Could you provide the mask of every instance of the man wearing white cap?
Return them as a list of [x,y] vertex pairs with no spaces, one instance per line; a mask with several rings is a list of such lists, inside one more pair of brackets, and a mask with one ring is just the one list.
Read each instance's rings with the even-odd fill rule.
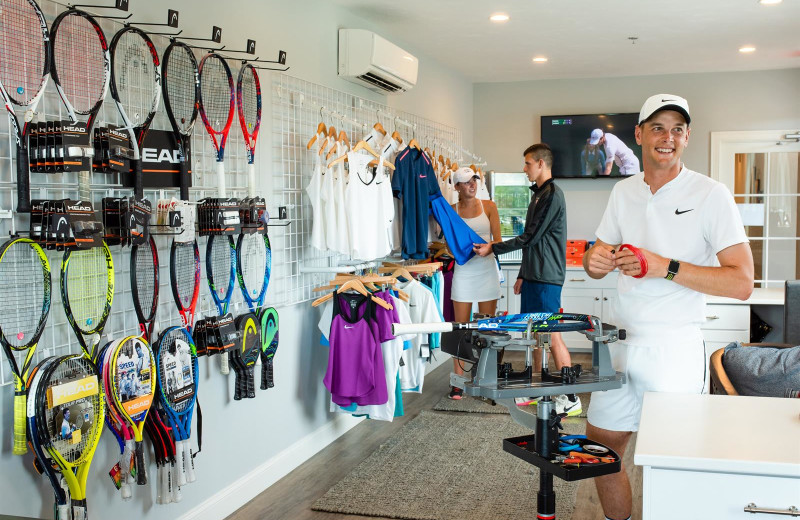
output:
[[604,146],[606,160],[605,169],[602,175],[609,176],[615,162],[619,168],[620,174],[624,176],[634,175],[640,172],[640,164],[638,159],[632,150],[621,140],[613,134],[609,133],[604,133],[602,129],[597,128],[592,131],[588,144],[595,145],[599,144]]
[[[705,294],[729,297],[745,300],[752,294],[754,270],[752,254],[733,196],[724,185],[685,167],[680,158],[689,141],[690,117],[688,102],[679,96],[660,94],[648,98],[642,107],[635,133],[637,143],[642,146],[644,171],[616,184],[596,233],[598,241],[583,257],[583,265],[589,276],[598,280],[615,269],[619,270],[617,300],[612,308],[611,323],[627,330],[627,339],[609,345],[615,370],[625,373],[627,380],[621,389],[593,393],[588,412],[587,436],[610,447],[622,456],[633,431],[638,431],[643,395],[645,391],[692,393],[703,392],[707,364],[700,326],[704,321]],[[624,468],[618,473],[596,478],[595,483],[607,519],[617,520],[630,518],[632,503],[630,483]]]

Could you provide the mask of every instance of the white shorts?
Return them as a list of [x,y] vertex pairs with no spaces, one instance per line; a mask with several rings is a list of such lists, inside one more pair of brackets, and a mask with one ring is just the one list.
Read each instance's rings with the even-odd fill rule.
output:
[[630,344],[622,340],[609,345],[612,363],[616,371],[625,373],[627,381],[620,389],[592,393],[587,416],[588,422],[596,427],[612,431],[638,431],[644,391],[699,394],[703,392],[706,369],[706,361],[704,344],[701,337],[688,341],[677,341],[673,343],[654,346]]

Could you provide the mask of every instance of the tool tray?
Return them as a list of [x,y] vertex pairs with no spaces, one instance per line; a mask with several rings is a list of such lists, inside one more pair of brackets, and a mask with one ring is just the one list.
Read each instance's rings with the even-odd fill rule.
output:
[[[503,449],[510,454],[527,462],[565,481],[575,481],[604,475],[619,472],[621,468],[621,461],[619,456],[612,450],[606,446],[608,453],[602,455],[608,457],[613,456],[616,461],[608,463],[599,462],[595,463],[589,463],[581,462],[579,466],[552,461],[544,458],[534,451],[535,447],[535,435],[530,435],[508,438],[503,440]],[[579,444],[593,444],[603,446],[602,444],[589,440],[585,440]]]

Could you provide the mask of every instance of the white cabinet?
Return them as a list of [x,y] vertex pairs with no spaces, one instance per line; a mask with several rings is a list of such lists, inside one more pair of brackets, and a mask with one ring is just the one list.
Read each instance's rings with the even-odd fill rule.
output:
[[[618,272],[614,271],[601,279],[594,279],[588,276],[582,268],[568,268],[564,286],[562,290],[562,307],[565,313],[589,314],[598,317],[603,321],[608,321],[610,309],[616,298],[617,293],[616,289]],[[591,342],[580,332],[570,332],[561,334],[570,352],[591,351]]]

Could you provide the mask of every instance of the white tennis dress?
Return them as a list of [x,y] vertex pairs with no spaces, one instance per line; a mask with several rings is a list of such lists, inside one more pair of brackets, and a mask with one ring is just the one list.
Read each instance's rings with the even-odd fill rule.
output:
[[[463,265],[455,265],[452,284],[451,300],[458,302],[480,302],[500,299],[501,292],[495,257],[493,254],[485,257],[476,255]],[[482,214],[473,218],[462,218],[479,236],[488,242],[491,242],[491,228],[489,219],[481,202]]]
[[312,210],[312,229],[310,241],[311,245],[320,250],[326,250],[325,234],[324,229],[325,225],[323,217],[323,203],[321,199],[322,177],[322,169],[321,158],[319,154],[319,149],[326,140],[325,134],[321,133],[317,136],[317,146],[311,149],[314,156],[314,163],[311,181],[305,189],[310,199]]

